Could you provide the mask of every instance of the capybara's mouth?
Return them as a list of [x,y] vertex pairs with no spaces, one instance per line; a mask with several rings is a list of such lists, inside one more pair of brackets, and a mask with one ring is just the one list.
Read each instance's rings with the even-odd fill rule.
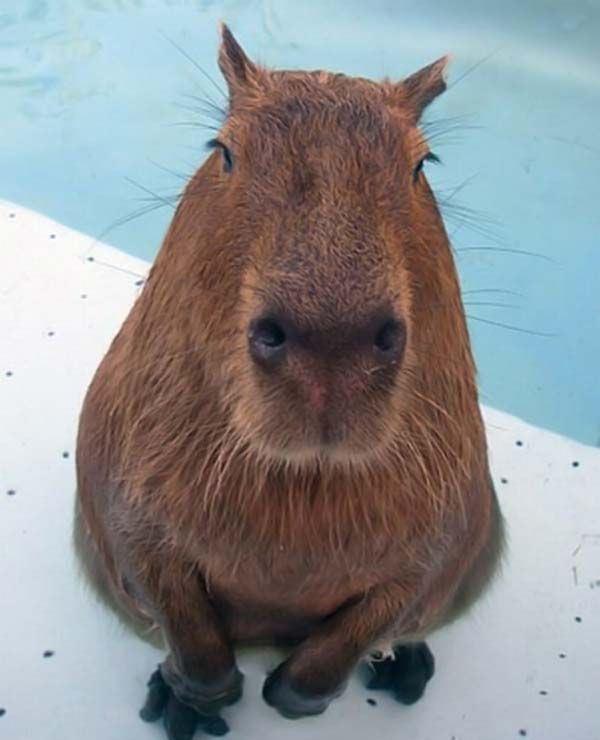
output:
[[276,434],[265,441],[263,448],[269,457],[297,466],[316,464],[328,464],[348,466],[360,466],[378,454],[386,445],[385,434],[381,430],[356,428],[340,422],[338,423],[323,423],[316,425],[313,431],[296,436],[290,435],[285,438]]

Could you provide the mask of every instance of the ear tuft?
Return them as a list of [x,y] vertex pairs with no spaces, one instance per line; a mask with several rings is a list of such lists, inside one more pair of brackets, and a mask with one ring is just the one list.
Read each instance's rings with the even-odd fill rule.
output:
[[229,28],[225,23],[220,23],[221,41],[218,59],[219,66],[228,86],[231,100],[255,81],[257,71],[253,62],[249,59]]
[[447,86],[445,76],[450,57],[446,55],[403,80],[399,85],[402,89],[404,101],[412,111],[415,122],[419,120],[426,107],[437,97],[446,90]]

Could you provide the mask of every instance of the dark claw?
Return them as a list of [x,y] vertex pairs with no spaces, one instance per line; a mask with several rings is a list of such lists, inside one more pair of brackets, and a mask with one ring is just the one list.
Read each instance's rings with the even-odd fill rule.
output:
[[229,727],[225,720],[217,715],[204,715],[178,700],[162,676],[161,672],[157,670],[152,675],[148,683],[148,692],[144,706],[139,713],[144,721],[153,722],[163,717],[165,727],[169,740],[192,740],[197,728],[201,728],[206,734],[214,736],[223,736],[229,732]]
[[406,704],[411,704],[417,701],[423,694],[427,684],[434,674],[435,666],[433,655],[425,643],[418,643],[413,645],[401,646],[394,649],[394,657],[372,663],[374,675],[366,686],[369,690],[390,690],[399,702]]

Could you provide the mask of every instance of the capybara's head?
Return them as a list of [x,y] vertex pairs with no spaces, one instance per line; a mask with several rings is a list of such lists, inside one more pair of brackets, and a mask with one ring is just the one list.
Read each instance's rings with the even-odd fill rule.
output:
[[430,305],[442,299],[443,272],[454,274],[447,237],[423,168],[424,160],[435,159],[418,124],[424,109],[444,88],[444,58],[399,82],[378,82],[320,71],[271,71],[251,62],[227,28],[223,27],[219,63],[229,89],[229,112],[215,139],[210,143],[214,151],[191,183],[205,203],[194,228],[210,230],[202,257],[202,285],[208,292],[203,334],[213,371],[221,374],[224,401],[232,428],[257,450],[270,457],[305,465],[318,459],[344,463],[366,459],[385,449],[397,432],[413,381],[420,371],[419,338],[435,320],[435,310],[428,319],[418,313],[424,292]]

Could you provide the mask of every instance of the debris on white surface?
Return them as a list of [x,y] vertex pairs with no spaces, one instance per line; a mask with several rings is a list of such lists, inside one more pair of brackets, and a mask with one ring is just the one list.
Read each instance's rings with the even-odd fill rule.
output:
[[[0,738],[11,740],[141,740],[164,737],[161,725],[145,725],[136,715],[145,698],[145,683],[162,654],[125,632],[78,578],[70,541],[74,487],[74,448],[79,408],[92,374],[140,290],[149,265],[25,209],[0,201],[0,573],[2,594],[0,616]],[[275,651],[248,651],[240,655],[240,666],[246,675],[245,694],[241,702],[223,713],[232,727],[231,737],[247,740],[402,738],[409,740],[503,740],[522,737],[544,740],[593,740],[600,737],[600,639],[597,632],[600,607],[600,451],[557,436],[496,411],[485,408],[495,483],[508,525],[509,549],[505,567],[488,595],[469,616],[430,638],[438,669],[421,702],[407,709],[384,695],[367,692],[357,674],[346,693],[320,717],[292,722],[281,718],[259,698],[264,675],[280,659]]]

